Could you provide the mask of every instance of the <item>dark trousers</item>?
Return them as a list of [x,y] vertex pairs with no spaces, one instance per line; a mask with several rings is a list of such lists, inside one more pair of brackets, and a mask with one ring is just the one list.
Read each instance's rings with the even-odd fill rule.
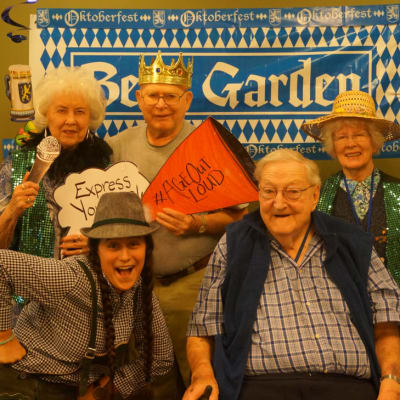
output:
[[0,364],[0,400],[77,400],[77,387],[70,386],[63,384],[52,383],[41,380],[35,376],[18,371],[7,365]]
[[371,381],[343,375],[328,374],[289,374],[270,374],[272,375],[253,376],[245,376],[240,395],[238,400],[334,400],[376,400],[377,393]]

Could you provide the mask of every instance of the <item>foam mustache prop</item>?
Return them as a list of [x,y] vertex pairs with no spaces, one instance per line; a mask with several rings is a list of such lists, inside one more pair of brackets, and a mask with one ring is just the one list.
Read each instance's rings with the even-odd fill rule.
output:
[[143,195],[143,202],[151,211],[154,220],[157,212],[167,207],[188,214],[215,210],[258,200],[258,192],[256,183],[253,177],[254,165],[250,157],[239,141],[223,126],[212,118],[208,118],[182,142],[167,160]]

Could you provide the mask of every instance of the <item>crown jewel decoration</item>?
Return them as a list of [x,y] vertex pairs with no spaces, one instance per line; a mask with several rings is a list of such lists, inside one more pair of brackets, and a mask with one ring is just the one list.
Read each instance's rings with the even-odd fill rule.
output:
[[161,51],[158,51],[156,58],[152,60],[149,66],[145,65],[144,54],[140,55],[139,64],[139,85],[151,83],[160,83],[184,86],[187,89],[191,88],[191,84],[193,72],[193,58],[188,60],[187,67],[185,66],[182,53],[180,53],[177,62],[172,58],[170,66],[165,65],[162,59]]

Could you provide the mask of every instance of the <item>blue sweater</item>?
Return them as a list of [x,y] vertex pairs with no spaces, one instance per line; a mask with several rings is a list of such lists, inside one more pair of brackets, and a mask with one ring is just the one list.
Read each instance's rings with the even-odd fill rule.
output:
[[[259,302],[270,264],[270,250],[268,234],[258,210],[245,216],[242,220],[230,225],[227,230],[227,273],[222,289],[222,297],[224,313],[224,334],[216,336],[213,361],[214,370],[219,386],[221,400],[236,400],[240,393],[251,342],[251,334]],[[372,314],[367,287],[368,273],[372,248],[372,236],[364,232],[356,225],[348,223],[315,210],[312,214],[312,221],[317,233],[322,237],[326,250],[326,259],[321,267],[326,269],[330,277],[339,289],[350,310],[352,320],[364,344],[370,360],[372,380],[378,392],[380,371],[375,351]]]

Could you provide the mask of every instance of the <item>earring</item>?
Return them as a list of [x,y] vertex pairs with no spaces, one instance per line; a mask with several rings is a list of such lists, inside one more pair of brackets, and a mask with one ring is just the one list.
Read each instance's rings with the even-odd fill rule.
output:
[[49,135],[48,131],[47,126],[44,131],[44,138],[48,136],[49,136]]

